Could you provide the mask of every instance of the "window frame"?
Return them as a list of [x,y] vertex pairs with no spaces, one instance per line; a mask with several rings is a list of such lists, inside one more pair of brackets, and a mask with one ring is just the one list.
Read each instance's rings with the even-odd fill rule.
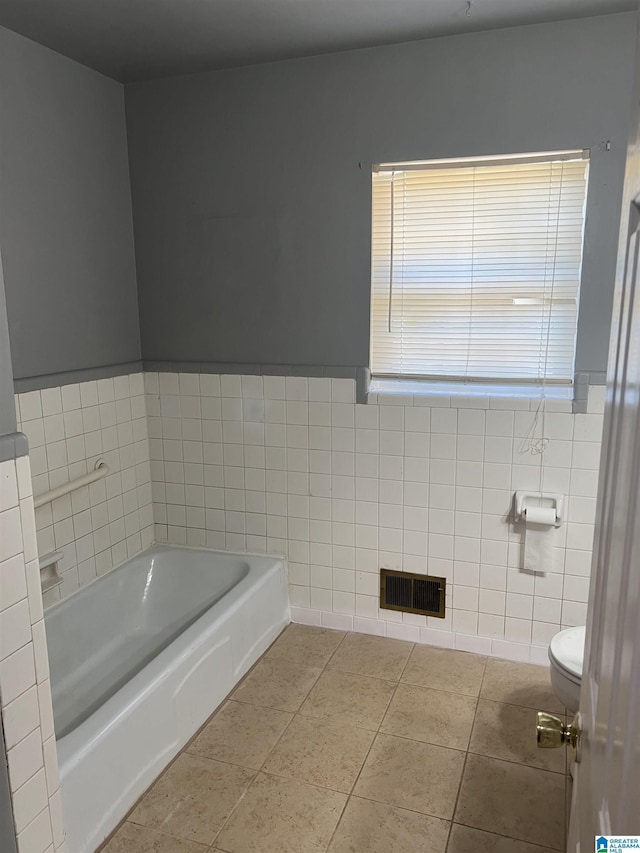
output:
[[[370,317],[369,340],[369,367],[366,372],[365,391],[377,394],[441,395],[539,397],[541,387],[545,396],[561,400],[574,399],[577,345],[580,316],[580,297],[583,285],[584,244],[590,181],[590,168],[591,150],[587,148],[555,151],[542,151],[529,154],[495,155],[415,161],[382,162],[372,166],[371,195],[371,217],[372,239],[370,255]],[[535,163],[551,163],[565,160],[586,160],[586,170],[582,203],[582,220],[578,285],[575,298],[576,308],[572,358],[572,374],[568,379],[504,377],[480,377],[459,375],[429,374],[420,375],[414,374],[373,373],[373,301],[374,297],[373,280],[374,255],[373,242],[374,218],[373,199],[374,175],[381,171],[406,171],[503,165],[513,165]]]

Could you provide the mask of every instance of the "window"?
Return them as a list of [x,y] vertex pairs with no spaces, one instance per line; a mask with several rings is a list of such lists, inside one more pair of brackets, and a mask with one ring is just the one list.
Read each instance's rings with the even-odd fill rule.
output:
[[376,378],[416,378],[486,382],[570,384],[573,379],[588,166],[587,152],[575,151],[509,157],[415,163],[380,164],[373,172],[371,335],[371,373]]

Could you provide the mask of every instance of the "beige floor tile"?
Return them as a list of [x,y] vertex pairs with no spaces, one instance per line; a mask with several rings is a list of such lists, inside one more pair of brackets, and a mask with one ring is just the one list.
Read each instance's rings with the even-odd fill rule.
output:
[[285,660],[263,658],[235,690],[232,694],[232,698],[255,705],[293,712],[297,711],[321,672],[321,668],[303,667]]
[[162,834],[147,827],[125,822],[110,841],[101,849],[101,853],[205,853],[210,849],[203,845]]
[[444,853],[449,830],[449,822],[437,818],[388,805],[358,798],[352,796],[341,819],[329,849],[329,853]]
[[329,662],[328,669],[350,672],[361,675],[380,678],[396,682],[400,677],[413,647],[411,643],[399,640],[362,634],[348,634]]
[[466,652],[416,645],[413,650],[401,679],[404,682],[437,689],[474,696],[479,694],[486,661],[484,657]]
[[564,709],[553,693],[550,684],[549,669],[545,667],[531,664],[519,663],[489,658],[481,689],[481,696],[487,699],[546,711],[563,713]]
[[400,683],[384,718],[380,730],[387,733],[443,746],[466,750],[472,728],[477,701],[475,697],[435,690]]
[[455,822],[531,843],[562,850],[564,840],[564,810],[565,780],[563,775],[469,753],[467,760],[455,817]]
[[187,747],[186,752],[255,769],[259,769],[293,717],[290,713],[229,700],[220,709],[195,740]]
[[355,795],[447,819],[452,817],[465,757],[463,752],[384,734],[378,734],[354,789]]
[[268,773],[301,780],[313,784],[349,793],[354,784],[367,755],[375,734],[362,728],[325,722],[297,715],[267,760],[263,770]]
[[523,842],[460,825],[454,823],[446,853],[481,853],[485,851],[493,853],[549,853],[549,848]]
[[323,628],[294,624],[290,624],[271,647],[266,656],[271,659],[285,659],[303,666],[324,667],[345,636],[344,632]]
[[325,670],[318,680],[300,709],[302,715],[349,725],[353,725],[376,730],[381,722],[395,688],[396,684],[385,681],[342,672]]
[[216,847],[228,853],[324,853],[346,802],[346,795],[300,782],[260,773],[229,821],[216,840]]
[[226,819],[256,774],[248,769],[183,753],[177,759],[152,787],[130,816],[129,821],[190,840],[210,844]]
[[536,711],[528,708],[480,699],[474,722],[469,749],[472,752],[487,756],[517,762],[529,766],[562,773],[565,773],[566,749],[538,749],[536,741]]

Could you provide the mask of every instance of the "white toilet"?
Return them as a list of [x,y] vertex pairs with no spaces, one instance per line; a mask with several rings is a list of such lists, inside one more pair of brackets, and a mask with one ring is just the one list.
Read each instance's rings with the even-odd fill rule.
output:
[[552,688],[557,697],[570,712],[574,713],[578,710],[579,704],[583,664],[586,627],[582,626],[565,629],[555,635],[551,641],[548,652],[550,663],[550,672]]

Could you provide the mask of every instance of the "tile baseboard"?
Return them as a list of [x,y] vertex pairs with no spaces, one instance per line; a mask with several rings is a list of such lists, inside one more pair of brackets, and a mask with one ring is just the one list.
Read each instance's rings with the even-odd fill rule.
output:
[[442,631],[430,628],[407,625],[314,609],[291,606],[291,622],[307,625],[381,636],[434,646],[472,652],[502,659],[548,666],[547,646],[519,643],[449,631]]

